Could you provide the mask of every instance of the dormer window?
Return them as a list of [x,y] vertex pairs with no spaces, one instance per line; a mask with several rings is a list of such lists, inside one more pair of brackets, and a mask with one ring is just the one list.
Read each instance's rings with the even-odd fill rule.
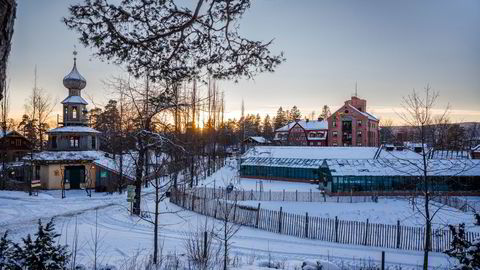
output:
[[78,111],[77,113],[77,107],[75,106],[73,107],[72,108],[72,117],[73,119],[77,119],[78,115],[77,116]]

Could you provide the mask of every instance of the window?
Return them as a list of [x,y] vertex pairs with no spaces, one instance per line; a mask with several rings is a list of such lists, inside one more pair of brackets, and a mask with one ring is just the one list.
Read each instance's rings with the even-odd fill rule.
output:
[[79,137],[73,136],[71,137],[70,138],[70,147],[74,148],[78,148],[79,146]]
[[357,120],[358,126],[361,127],[362,125],[362,120]]
[[356,146],[362,146],[362,143],[360,142],[356,144],[358,145]]
[[92,136],[92,149],[96,149],[96,137],[94,136]]
[[22,143],[21,139],[16,139],[16,146],[21,146]]
[[68,107],[66,106],[64,106],[64,115],[65,119],[63,120],[67,120],[68,118]]
[[73,119],[77,119],[77,107],[75,106],[73,107],[72,108],[72,117]]
[[357,131],[357,137],[362,137],[362,131]]
[[338,133],[337,131],[333,131],[332,133],[332,137],[337,137]]
[[56,136],[52,136],[51,138],[52,148],[55,149],[57,148],[57,145]]

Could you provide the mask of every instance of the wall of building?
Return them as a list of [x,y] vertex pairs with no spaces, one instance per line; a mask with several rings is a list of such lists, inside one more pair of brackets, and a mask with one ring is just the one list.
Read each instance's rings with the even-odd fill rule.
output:
[[[68,133],[63,132],[59,133],[49,133],[48,148],[50,150],[58,151],[81,150],[99,150],[99,141],[96,134],[92,133],[93,134],[83,133]],[[78,137],[79,139],[78,143],[78,147],[70,147],[71,143],[70,140],[72,136],[74,137]],[[53,148],[53,140],[57,140],[56,141],[57,148]],[[92,140],[95,140],[95,148],[93,147]]]
[[42,184],[42,188],[49,189],[62,189],[62,183],[64,171],[66,166],[85,166],[86,176],[86,181],[88,185],[88,188],[95,188],[96,176],[95,167],[90,164],[51,164],[47,165],[41,165],[40,172],[40,179]]
[[[353,96],[352,99],[345,102],[345,104],[328,118],[328,146],[379,146],[379,134],[378,121],[370,119],[364,114],[366,106],[366,101]],[[346,131],[344,125],[347,121],[351,123],[351,132]],[[348,132],[347,136],[345,136],[344,132]],[[348,105],[352,105],[355,109]]]

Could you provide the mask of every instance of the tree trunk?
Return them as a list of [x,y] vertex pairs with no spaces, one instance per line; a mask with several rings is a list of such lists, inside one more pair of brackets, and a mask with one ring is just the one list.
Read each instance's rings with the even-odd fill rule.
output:
[[158,253],[158,227],[159,207],[159,193],[160,191],[158,179],[157,177],[155,181],[156,182],[155,189],[156,189],[155,196],[155,211],[154,230],[154,248],[153,261],[154,265],[156,265],[158,261],[158,257],[157,259]]
[[3,98],[3,94],[5,90],[6,82],[6,72],[8,57],[10,52],[12,35],[13,37],[14,20],[16,16],[16,0],[0,0],[0,100],[4,99]]
[[138,159],[136,169],[135,190],[135,199],[133,205],[133,209],[132,211],[134,215],[140,215],[141,199],[141,194],[142,182],[144,165],[145,149],[141,146],[138,153]]

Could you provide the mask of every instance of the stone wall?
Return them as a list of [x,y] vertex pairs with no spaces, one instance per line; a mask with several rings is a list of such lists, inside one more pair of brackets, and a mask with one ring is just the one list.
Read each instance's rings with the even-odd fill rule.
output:
[[11,44],[11,40],[13,33],[13,29],[14,21],[16,13],[16,0],[0,0],[0,100],[2,100],[5,86],[6,84],[6,74],[7,62]]

